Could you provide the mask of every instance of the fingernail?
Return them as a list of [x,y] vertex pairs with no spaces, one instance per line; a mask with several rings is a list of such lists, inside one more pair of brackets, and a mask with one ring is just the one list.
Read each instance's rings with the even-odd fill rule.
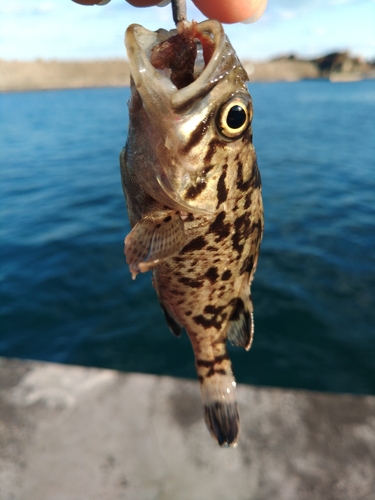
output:
[[243,24],[250,24],[256,22],[263,14],[266,8],[268,0],[265,1],[265,2],[261,4],[257,10],[248,18],[240,22]]
[[100,6],[108,4],[111,0],[102,0],[101,2],[96,5],[100,5]]
[[156,5],[159,7],[163,7],[168,5],[169,3],[170,5],[171,0],[162,0],[161,2]]

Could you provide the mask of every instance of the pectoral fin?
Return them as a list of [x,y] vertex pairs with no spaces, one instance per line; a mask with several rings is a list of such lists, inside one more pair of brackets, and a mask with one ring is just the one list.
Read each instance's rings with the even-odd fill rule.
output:
[[185,236],[183,222],[180,217],[178,212],[165,210],[151,213],[145,216],[134,226],[132,230],[125,239],[125,253],[127,262],[134,280],[138,272],[145,272],[155,267],[162,260],[172,256],[180,250],[185,244]]

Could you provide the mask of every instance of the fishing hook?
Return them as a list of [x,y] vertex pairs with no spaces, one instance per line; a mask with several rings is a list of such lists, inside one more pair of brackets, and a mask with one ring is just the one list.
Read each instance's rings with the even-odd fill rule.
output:
[[176,25],[180,22],[184,20],[186,20],[186,1],[184,0],[171,0],[172,8],[173,19]]

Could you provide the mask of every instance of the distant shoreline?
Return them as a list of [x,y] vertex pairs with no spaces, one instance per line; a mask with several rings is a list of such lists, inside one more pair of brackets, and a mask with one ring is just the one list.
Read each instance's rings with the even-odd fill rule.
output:
[[[91,61],[59,61],[55,60],[15,61],[0,60],[0,92],[10,92],[38,90],[67,89],[108,87],[124,87],[129,86],[130,78],[129,66],[127,61],[119,59]],[[350,57],[347,53],[335,53],[313,60],[301,60],[292,56],[279,58],[271,61],[263,62],[253,62],[244,60],[243,64],[249,75],[250,81],[256,82],[297,81],[303,79],[329,78],[333,81],[353,81],[368,78],[375,78],[375,69],[373,65]]]

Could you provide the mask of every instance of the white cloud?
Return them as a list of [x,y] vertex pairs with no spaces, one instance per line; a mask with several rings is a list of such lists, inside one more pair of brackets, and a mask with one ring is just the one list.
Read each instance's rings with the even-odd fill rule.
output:
[[57,10],[57,6],[55,2],[50,1],[34,2],[14,1],[12,2],[3,3],[0,7],[0,13],[2,16],[22,18],[27,17],[31,15],[41,15],[48,14]]
[[[70,0],[9,0],[0,2],[0,57],[11,59],[59,58],[63,59],[102,58],[125,57],[123,38],[126,27],[132,23],[138,23],[152,30],[162,27],[169,29],[173,27],[171,7],[138,9],[131,6],[123,0],[113,0],[108,5],[100,7],[85,7],[74,3]],[[294,53],[304,56],[317,55],[335,49],[349,49],[370,58],[374,58],[373,28],[375,24],[374,0],[279,0],[269,3],[265,15],[257,22],[251,25],[227,25],[225,29],[240,57],[250,57],[254,59],[263,59],[271,57],[278,53]],[[188,17],[200,21],[203,17],[191,1],[187,0]]]
[[286,20],[295,18],[297,14],[295,10],[285,9],[283,10],[281,10],[279,14],[281,19],[282,19]]
[[52,2],[43,2],[35,9],[37,14],[41,15],[49,13],[56,11],[56,5]]
[[351,0],[331,0],[331,4],[335,6],[335,5],[339,5],[339,6],[350,3]]
[[328,31],[327,27],[321,26],[315,26],[311,28],[310,32],[313,37],[321,37],[327,34],[328,32]]

